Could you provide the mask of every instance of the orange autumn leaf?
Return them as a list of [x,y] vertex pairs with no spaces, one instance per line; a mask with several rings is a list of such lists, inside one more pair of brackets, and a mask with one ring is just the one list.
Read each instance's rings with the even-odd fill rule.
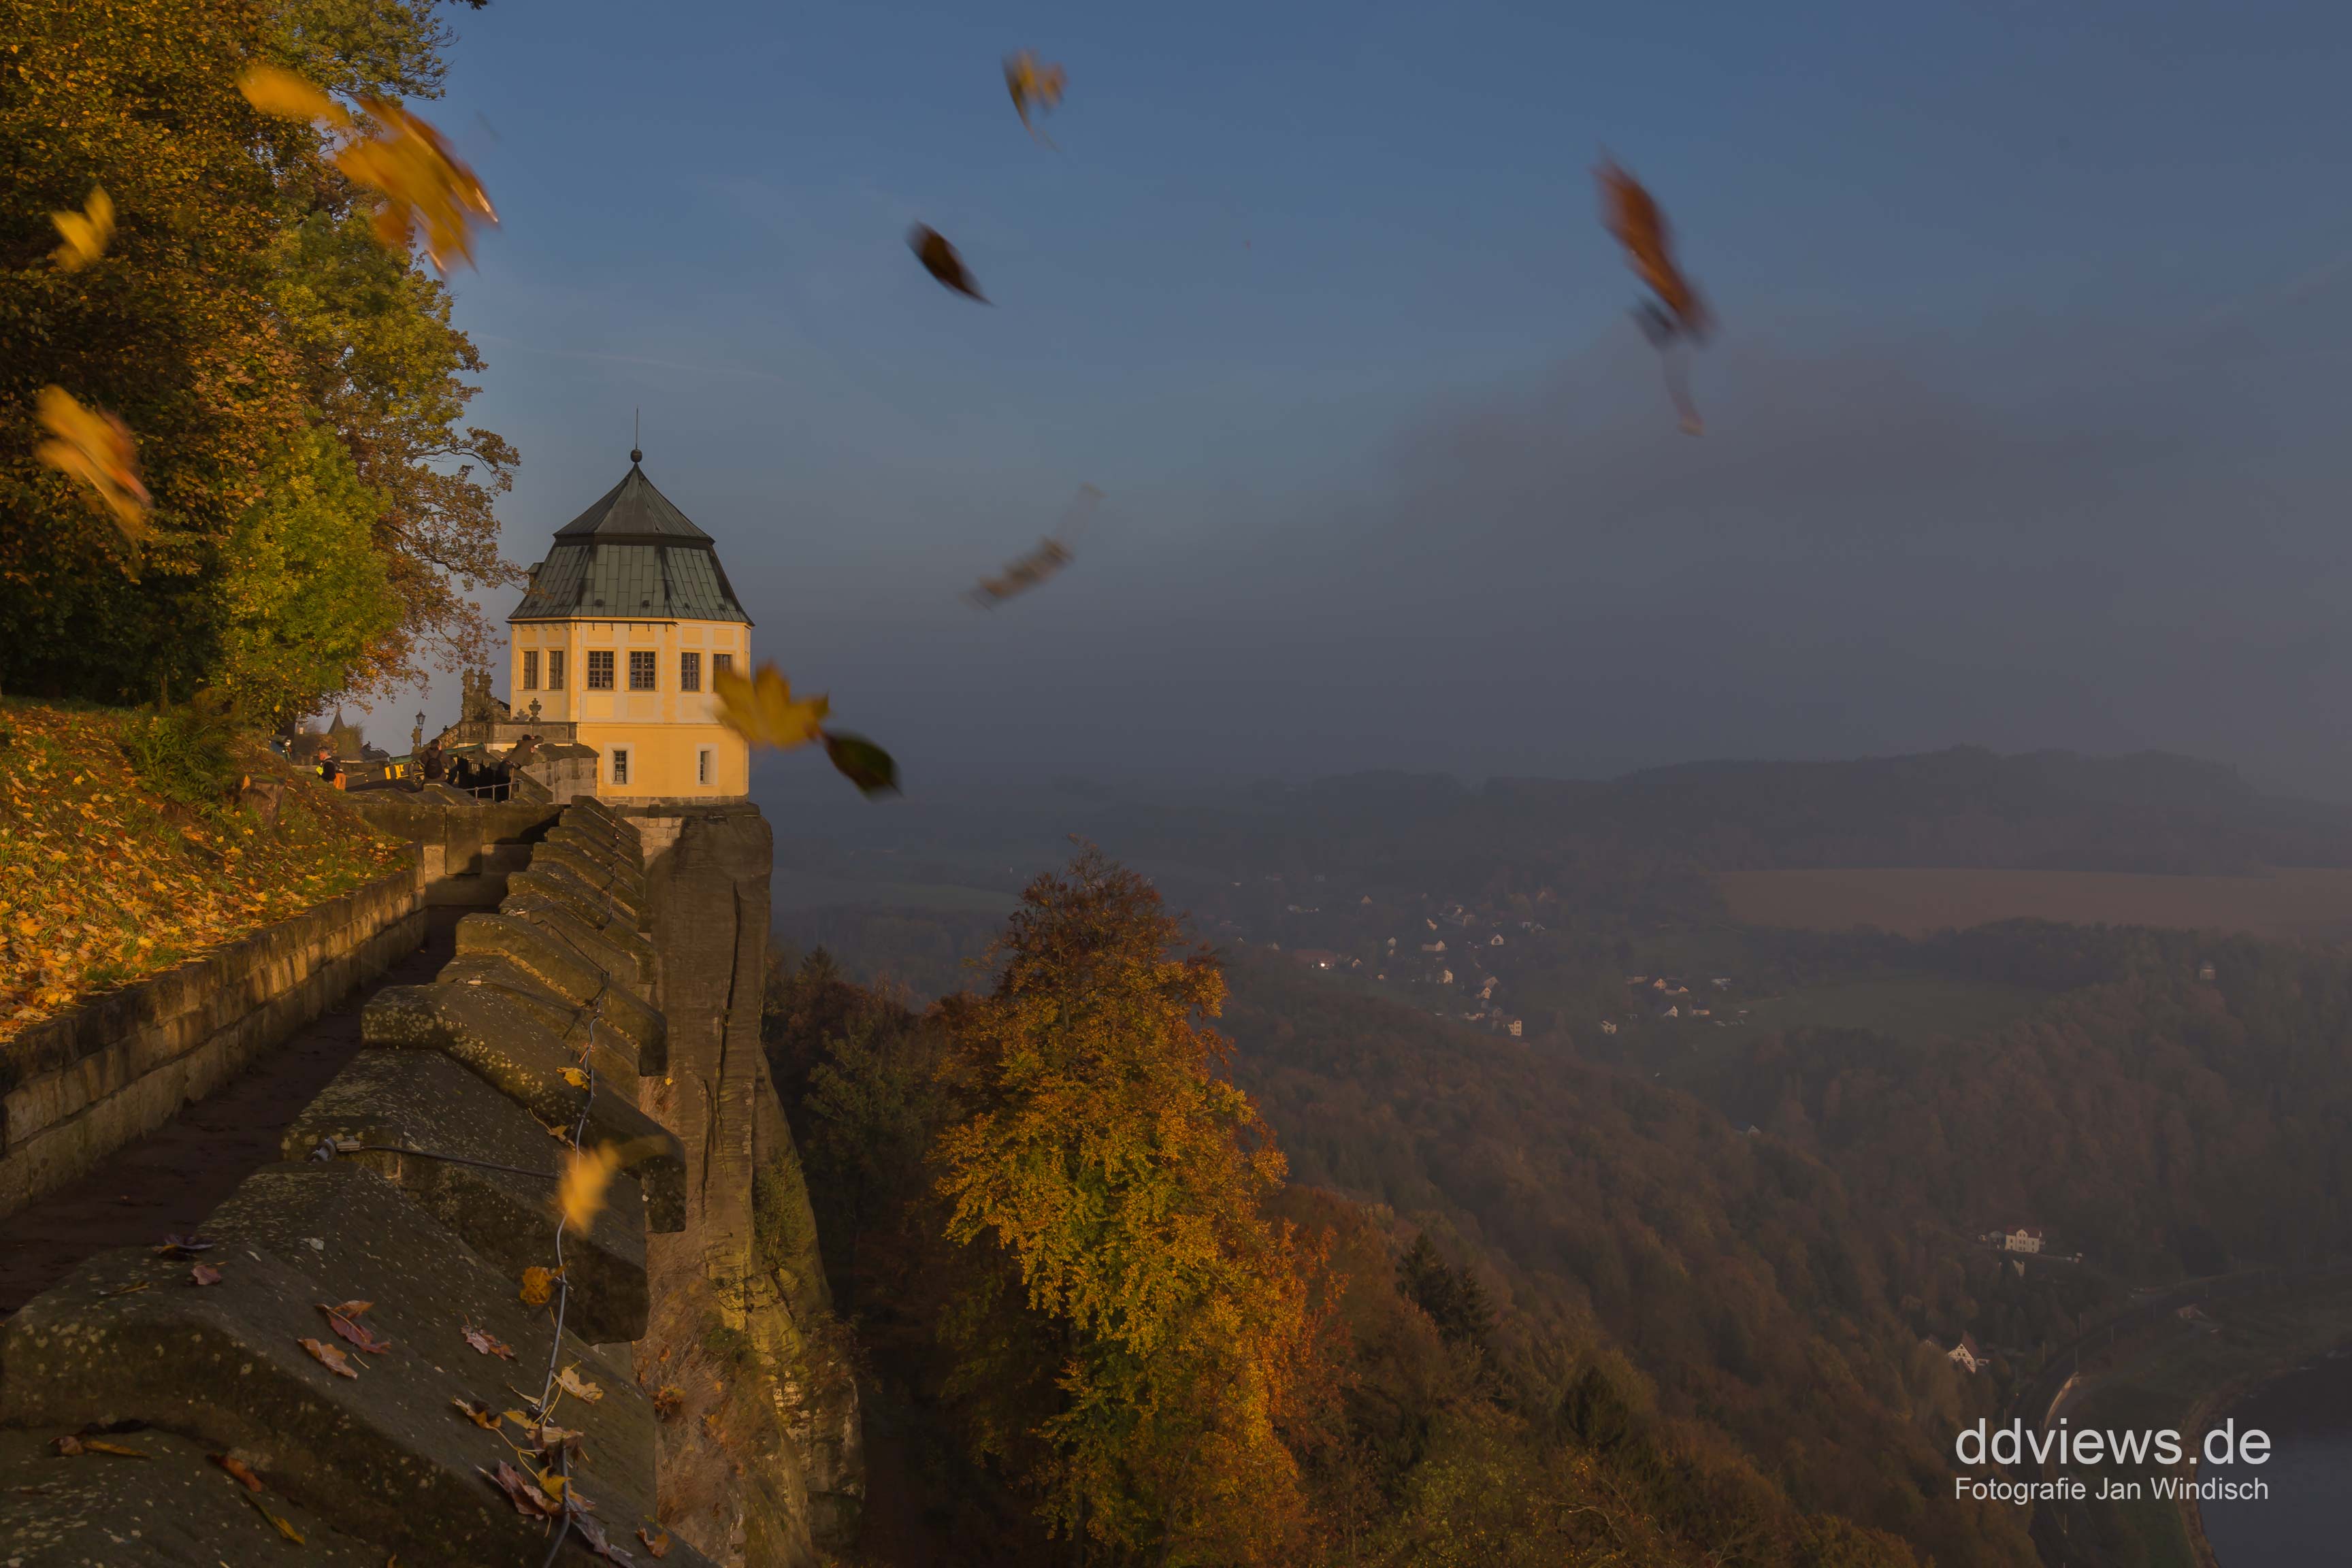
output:
[[248,1490],[257,1492],[263,1489],[263,1484],[257,1473],[233,1454],[214,1454],[208,1456],[211,1462],[223,1469]]
[[153,500],[139,475],[134,437],[126,424],[110,413],[87,408],[58,386],[43,387],[37,398],[37,419],[49,437],[35,447],[38,460],[86,486],[93,502],[109,512],[124,538],[135,544],[148,533],[147,520]]
[[373,227],[381,242],[401,250],[419,241],[428,260],[446,275],[450,259],[471,263],[473,226],[477,221],[498,222],[496,212],[474,172],[455,155],[447,141],[434,126],[389,100],[368,96],[359,100],[367,121],[363,123],[299,76],[268,67],[256,67],[238,84],[249,102],[264,113],[322,125],[347,136],[331,161],[344,175],[380,197]]
[[527,1306],[544,1306],[551,1298],[555,1283],[562,1272],[533,1265],[522,1272],[519,1299]]
[[1033,122],[1032,114],[1047,112],[1059,106],[1066,84],[1066,74],[1062,65],[1041,62],[1033,51],[1024,49],[1006,58],[1003,66],[1008,92],[1024,124],[1034,138],[1052,145]]
[[772,663],[763,663],[751,678],[727,668],[715,672],[712,689],[719,700],[720,720],[755,747],[793,748],[819,739],[822,722],[829,712],[829,700],[823,695],[803,699],[794,698],[788,679]]
[[558,1385],[566,1392],[588,1403],[596,1403],[604,1396],[599,1385],[580,1377],[576,1365],[562,1368],[557,1379]]
[[621,1151],[609,1142],[591,1151],[571,1150],[567,1154],[559,1184],[557,1201],[565,1226],[576,1233],[585,1234],[592,1229],[595,1216],[605,1207],[605,1194],[614,1175],[620,1166]]
[[297,1342],[316,1359],[337,1375],[356,1379],[360,1374],[341,1349],[312,1338],[301,1338]]
[[463,1335],[468,1344],[479,1353],[495,1356],[511,1361],[515,1359],[515,1352],[509,1346],[485,1331],[467,1323],[463,1326]]
[[102,187],[93,187],[81,212],[56,212],[50,215],[62,240],[51,258],[62,271],[75,271],[100,258],[115,230],[114,205]]

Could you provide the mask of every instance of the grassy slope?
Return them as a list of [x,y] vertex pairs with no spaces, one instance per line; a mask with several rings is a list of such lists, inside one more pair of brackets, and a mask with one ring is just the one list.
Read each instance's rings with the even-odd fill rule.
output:
[[336,793],[253,744],[242,764],[253,774],[273,773],[288,782],[274,826],[222,806],[194,807],[169,801],[140,784],[118,743],[131,713],[8,700],[0,709],[8,741],[0,749],[0,1041],[97,991],[150,975],[374,879],[404,863],[407,848],[369,828]]

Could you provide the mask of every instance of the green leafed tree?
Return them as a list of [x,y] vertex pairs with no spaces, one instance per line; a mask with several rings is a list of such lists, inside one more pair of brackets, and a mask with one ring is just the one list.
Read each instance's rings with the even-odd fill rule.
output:
[[[504,441],[462,421],[479,357],[449,321],[447,290],[415,260],[374,245],[360,195],[326,163],[310,131],[256,115],[236,86],[252,62],[284,64],[336,90],[427,97],[437,92],[446,34],[432,0],[0,0],[0,686],[111,701],[209,685],[236,691],[250,711],[307,711],[344,692],[366,693],[478,653],[490,630],[467,595],[517,576],[498,555],[491,505],[516,458]],[[135,546],[89,507],[69,480],[36,461],[35,398],[49,384],[127,422],[155,506],[152,536]],[[112,197],[119,226],[102,257],[76,271],[57,267],[51,212],[79,208],[97,186]]]

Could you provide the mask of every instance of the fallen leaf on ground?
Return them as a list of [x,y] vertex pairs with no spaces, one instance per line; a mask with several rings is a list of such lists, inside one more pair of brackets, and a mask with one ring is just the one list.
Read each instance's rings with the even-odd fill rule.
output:
[[215,1454],[208,1456],[211,1461],[251,1491],[260,1491],[264,1487],[258,1476],[241,1460],[232,1454]]
[[572,1527],[583,1540],[594,1554],[613,1563],[627,1565],[634,1565],[634,1558],[625,1551],[611,1544],[604,1536],[600,1526],[593,1520],[575,1512],[572,1518]]
[[73,271],[99,260],[115,232],[114,205],[102,187],[93,187],[81,212],[54,212],[51,219],[63,239],[52,258],[61,270]]
[[347,1300],[326,1310],[354,1321],[371,1310],[373,1303],[365,1300]]
[[192,1265],[190,1276],[190,1285],[199,1287],[216,1285],[223,1278],[222,1271],[218,1268],[201,1262],[196,1262]]
[[650,1533],[641,1526],[635,1533],[651,1556],[658,1560],[666,1557],[670,1548],[670,1535],[665,1531]]
[[175,1234],[167,1235],[164,1242],[152,1249],[156,1255],[170,1258],[191,1257],[195,1254],[213,1249],[216,1243],[194,1236],[184,1237]]
[[453,1405],[473,1423],[486,1430],[498,1430],[499,1422],[487,1406],[457,1396],[452,1400]]
[[556,1379],[560,1387],[575,1396],[590,1403],[599,1401],[604,1395],[599,1386],[578,1376],[576,1365],[564,1367]]
[[[337,1308],[318,1303],[319,1310],[327,1316],[331,1329],[336,1334],[364,1352],[380,1355],[387,1353],[392,1347],[391,1342],[378,1339],[373,1332]],[[368,1303],[353,1303],[364,1310]]]
[[142,1291],[151,1289],[151,1283],[142,1281],[115,1288],[101,1293],[101,1299],[111,1299]]
[[523,1304],[535,1307],[544,1305],[551,1300],[555,1282],[562,1271],[533,1266],[525,1269],[521,1278],[520,1298]]
[[672,1419],[682,1411],[685,1396],[683,1391],[674,1385],[664,1385],[652,1395],[652,1404],[657,1418],[665,1421]]
[[304,1538],[294,1527],[289,1520],[272,1511],[250,1492],[244,1494],[247,1501],[272,1525],[287,1539],[297,1544],[306,1544]]
[[145,1452],[100,1438],[72,1435],[65,1435],[53,1439],[52,1447],[58,1455],[70,1456],[98,1454],[144,1459],[152,1457]]
[[572,1150],[566,1157],[558,1189],[558,1205],[566,1226],[576,1233],[586,1234],[592,1229],[594,1218],[604,1207],[605,1192],[620,1163],[620,1151],[608,1142],[591,1151]]
[[527,1517],[555,1518],[561,1510],[547,1496],[506,1461],[500,1459],[494,1469],[484,1469],[480,1472],[507,1495],[518,1512]]
[[577,1068],[562,1068],[562,1076],[572,1087],[583,1089],[589,1087],[589,1075],[583,1070]]
[[108,510],[125,539],[135,543],[148,532],[146,519],[153,502],[138,472],[135,440],[127,424],[105,410],[86,408],[59,386],[44,386],[37,400],[39,423],[51,437],[36,446],[37,459],[87,486],[95,502]]
[[908,243],[926,270],[943,286],[982,303],[990,303],[980,291],[958,252],[942,236],[927,226],[917,223],[909,231]]
[[315,1358],[335,1373],[346,1377],[355,1379],[360,1375],[341,1349],[312,1338],[302,1338],[297,1342]]
[[464,1336],[470,1346],[480,1353],[497,1356],[511,1361],[515,1359],[515,1353],[508,1345],[467,1322],[463,1328]]

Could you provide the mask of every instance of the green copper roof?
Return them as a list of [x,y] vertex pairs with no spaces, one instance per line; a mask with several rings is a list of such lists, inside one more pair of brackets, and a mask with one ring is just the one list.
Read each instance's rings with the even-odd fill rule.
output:
[[509,619],[677,618],[750,622],[717,559],[711,537],[694,524],[645,477],[633,454],[632,468],[615,487],[557,533],[548,558],[532,571],[530,588]]

